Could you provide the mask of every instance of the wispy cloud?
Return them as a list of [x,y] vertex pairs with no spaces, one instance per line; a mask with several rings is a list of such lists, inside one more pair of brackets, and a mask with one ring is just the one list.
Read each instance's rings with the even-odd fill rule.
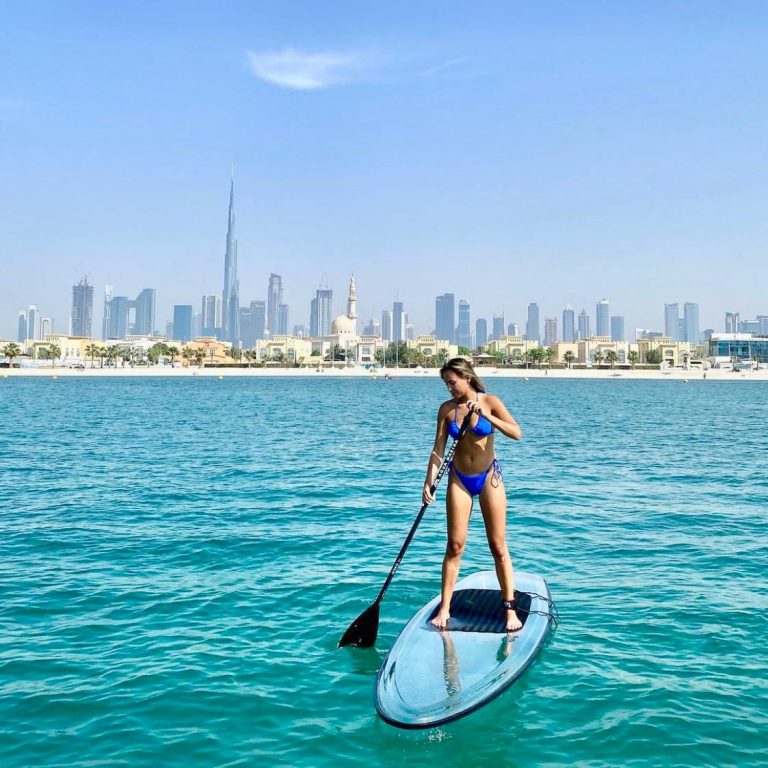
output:
[[435,75],[440,72],[466,62],[470,60],[466,57],[461,57],[457,58],[454,58],[433,66],[421,72],[420,74],[425,77],[430,77]]
[[274,85],[295,90],[315,90],[343,84],[358,79],[364,63],[359,55],[326,52],[314,53],[302,53],[290,48],[275,52],[248,52],[248,58],[251,70],[259,78]]

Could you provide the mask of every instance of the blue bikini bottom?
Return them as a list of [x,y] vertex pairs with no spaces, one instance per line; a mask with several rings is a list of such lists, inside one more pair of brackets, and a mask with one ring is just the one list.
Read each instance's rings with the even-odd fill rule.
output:
[[452,461],[450,467],[451,471],[462,484],[472,497],[477,496],[481,493],[489,473],[493,472],[493,478],[500,482],[503,478],[502,472],[498,462],[495,458],[490,466],[482,473],[472,475],[464,474],[457,470]]

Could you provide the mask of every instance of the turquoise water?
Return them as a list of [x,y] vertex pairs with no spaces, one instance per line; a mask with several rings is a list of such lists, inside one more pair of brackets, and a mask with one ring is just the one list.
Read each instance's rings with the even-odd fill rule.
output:
[[[377,719],[371,704],[376,671],[405,620],[438,591],[443,535],[442,502],[430,509],[383,604],[377,649],[335,648],[343,629],[374,599],[419,508],[421,484],[443,390],[438,380],[120,379],[10,379],[0,380],[0,764],[9,766],[330,766],[439,764],[445,766],[755,766],[768,764],[768,666],[765,575],[768,558],[766,423],[768,388],[760,383],[501,380],[490,382],[524,427],[524,441],[496,444],[508,488],[510,544],[517,568],[545,574],[561,614],[561,627],[521,682],[479,712],[446,727],[422,732],[400,732]],[[479,516],[474,516],[463,572],[491,567]]]

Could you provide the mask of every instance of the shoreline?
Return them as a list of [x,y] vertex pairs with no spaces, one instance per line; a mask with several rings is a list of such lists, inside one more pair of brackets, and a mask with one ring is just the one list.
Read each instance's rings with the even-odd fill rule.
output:
[[[433,378],[439,376],[439,370],[432,368],[387,368],[374,371],[360,367],[316,369],[312,368],[211,368],[155,366],[151,367],[88,368],[81,370],[66,367],[52,367],[0,369],[0,378],[133,378],[137,377],[188,378],[194,377],[207,378],[243,377],[356,378],[389,381],[404,378]],[[591,379],[626,380],[677,380],[688,382],[703,380],[712,381],[768,381],[768,368],[755,371],[740,371],[710,369],[706,371],[677,369],[665,370],[594,369],[500,369],[493,367],[481,368],[477,369],[478,376],[488,379],[509,378],[528,380],[533,379],[557,379],[580,380]]]

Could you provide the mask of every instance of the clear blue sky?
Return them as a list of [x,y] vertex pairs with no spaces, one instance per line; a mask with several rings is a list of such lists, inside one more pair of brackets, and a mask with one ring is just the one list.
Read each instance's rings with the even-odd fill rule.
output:
[[158,290],[157,321],[162,329],[174,303],[199,303],[202,293],[221,292],[230,166],[235,163],[241,301],[265,298],[269,272],[282,273],[292,323],[306,322],[312,293],[322,280],[334,289],[334,312],[342,312],[349,274],[357,276],[360,316],[379,315],[398,292],[419,333],[432,330],[435,295],[448,291],[471,302],[473,318],[503,311],[508,321],[524,322],[528,301],[538,301],[543,317],[559,315],[566,302],[593,315],[595,302],[607,296],[613,314],[625,314],[628,333],[636,326],[663,329],[663,303],[699,301],[702,327],[722,327],[724,310],[767,314],[768,190],[768,2],[449,2],[63,2],[3,2],[0,47],[0,335],[15,338],[17,310],[33,302],[66,331],[73,283],[86,272],[94,286],[97,323],[106,281],[131,298],[146,286]]

